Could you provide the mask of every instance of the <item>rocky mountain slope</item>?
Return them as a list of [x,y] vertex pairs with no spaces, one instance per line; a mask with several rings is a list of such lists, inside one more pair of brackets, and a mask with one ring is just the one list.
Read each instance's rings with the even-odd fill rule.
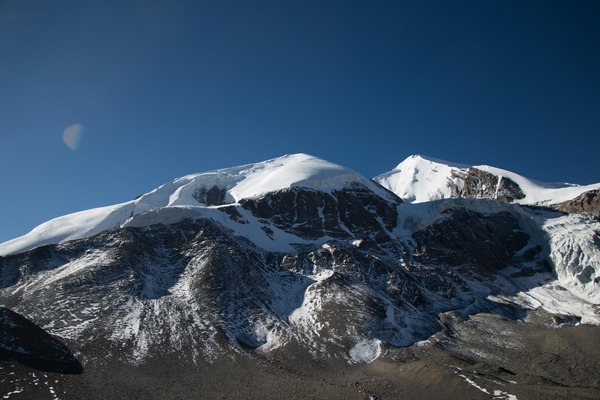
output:
[[[599,324],[600,280],[600,219],[592,212],[570,214],[529,205],[553,205],[576,200],[590,188],[565,185],[545,186],[494,169],[457,167],[413,157],[404,161],[399,168],[372,181],[349,169],[300,153],[250,165],[181,177],[127,203],[72,214],[47,222],[26,235],[0,245],[0,305],[25,316],[71,348],[91,379],[98,379],[98,372],[126,367],[155,371],[168,360],[183,370],[222,363],[224,358],[255,357],[281,363],[283,369],[297,365],[360,365],[400,354],[398,349],[409,348],[445,332],[448,340],[439,340],[441,347],[487,333],[465,325],[468,337],[456,333],[460,322],[448,323],[448,314],[459,320],[484,314],[535,325],[531,313],[545,313],[549,325]],[[0,380],[7,393],[26,389],[27,385],[6,375]],[[62,398],[71,395],[66,386]]]

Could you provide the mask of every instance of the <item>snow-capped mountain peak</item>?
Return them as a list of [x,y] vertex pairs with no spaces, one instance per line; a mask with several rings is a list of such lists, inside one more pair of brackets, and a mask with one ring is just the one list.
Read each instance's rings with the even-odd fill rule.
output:
[[410,168],[414,168],[425,165],[443,165],[456,168],[462,168],[469,167],[465,164],[461,164],[452,162],[419,154],[409,156],[394,168],[394,171],[398,171],[404,169]]
[[408,157],[392,170],[373,179],[397,195],[405,201],[417,203],[446,198],[461,197],[489,198],[517,204],[550,206],[571,200],[585,192],[600,189],[600,184],[595,184],[583,186],[565,183],[547,183],[535,181],[506,170],[486,165],[464,165],[418,155]]
[[427,157],[419,155],[413,155],[408,157],[389,172],[377,176],[373,179],[396,194],[405,201],[418,203],[441,198],[447,198],[452,197],[451,186],[453,171],[463,168],[468,168],[467,166]]
[[[53,219],[40,225],[27,234],[4,243],[0,244],[0,256],[26,251],[43,245],[60,243],[72,240],[86,238],[107,230],[130,225],[140,226],[158,223],[174,223],[186,218],[201,217],[211,213],[212,208],[237,203],[242,200],[257,198],[266,194],[286,189],[301,188],[327,193],[353,186],[363,186],[385,200],[398,201],[395,196],[371,180],[349,169],[307,154],[300,153],[285,156],[261,162],[189,175],[175,179],[131,201],[125,203],[78,212]],[[158,216],[157,210],[171,210]]]
[[[390,196],[370,180],[349,169],[307,154],[300,153],[285,156],[257,163],[184,176],[166,184],[142,196],[137,200],[139,205],[147,204],[151,207],[212,205],[216,202],[225,204],[238,202],[243,199],[255,198],[267,193],[294,187],[300,187],[327,192],[340,189],[354,183],[359,183],[386,196]],[[204,200],[201,193],[212,190],[221,192],[220,198]]]

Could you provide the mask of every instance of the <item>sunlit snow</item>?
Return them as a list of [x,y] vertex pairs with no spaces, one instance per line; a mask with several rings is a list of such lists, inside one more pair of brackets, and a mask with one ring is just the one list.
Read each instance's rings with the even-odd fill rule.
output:
[[[226,190],[225,201],[229,203],[235,203],[243,199],[253,198],[275,191],[295,187],[300,187],[328,192],[341,189],[359,182],[384,198],[390,199],[392,195],[372,181],[349,169],[306,154],[294,154],[263,162],[186,176],[165,184],[130,202],[78,212],[60,217],[42,224],[23,236],[0,244],[0,256],[26,251],[44,245],[61,243],[71,240],[89,237],[106,230],[121,227],[128,222],[130,226],[145,226],[155,223],[174,223],[186,218],[203,217],[216,217],[216,213],[193,197],[196,191],[202,188],[209,189],[215,186]],[[259,240],[265,249],[273,249],[274,240]],[[256,236],[256,232],[242,232],[242,236],[265,237],[264,232]],[[163,212],[164,208],[179,207],[171,212]],[[225,214],[220,213],[222,219],[228,218]],[[236,225],[236,230],[244,228]],[[277,232],[281,236],[285,236],[282,232]]]
[[[408,202],[419,203],[451,197],[451,187],[454,185],[460,188],[463,183],[459,176],[466,173],[470,166],[414,155],[406,159],[391,171],[378,176],[373,179]],[[474,168],[490,173],[499,177],[508,178],[517,183],[526,197],[514,202],[518,204],[537,205],[556,204],[573,199],[584,192],[600,188],[600,183],[583,186],[565,183],[543,183],[532,180],[506,170],[484,165],[475,165]]]

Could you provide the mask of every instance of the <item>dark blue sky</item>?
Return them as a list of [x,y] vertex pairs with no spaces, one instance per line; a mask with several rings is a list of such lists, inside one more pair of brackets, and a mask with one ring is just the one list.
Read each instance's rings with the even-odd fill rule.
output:
[[[269,159],[288,153],[305,152],[351,168],[370,177],[389,170],[410,155],[416,153],[460,163],[493,165],[542,181],[564,181],[584,184],[600,182],[599,154],[600,139],[600,2],[596,1],[198,1],[54,1],[0,0],[0,242],[22,235],[40,223],[62,214],[126,201],[180,175]],[[63,143],[63,131],[74,123],[84,127],[76,152]]]

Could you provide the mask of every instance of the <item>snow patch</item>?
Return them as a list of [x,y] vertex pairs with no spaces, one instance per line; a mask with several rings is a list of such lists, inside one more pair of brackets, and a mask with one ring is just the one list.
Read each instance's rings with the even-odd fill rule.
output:
[[349,353],[351,358],[354,362],[361,363],[369,363],[373,361],[379,357],[381,353],[381,341],[377,339],[364,339],[355,344],[352,348]]
[[518,400],[516,396],[500,390],[494,390],[494,397],[491,399],[498,400]]

